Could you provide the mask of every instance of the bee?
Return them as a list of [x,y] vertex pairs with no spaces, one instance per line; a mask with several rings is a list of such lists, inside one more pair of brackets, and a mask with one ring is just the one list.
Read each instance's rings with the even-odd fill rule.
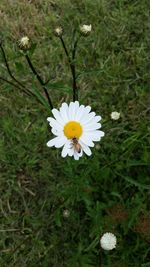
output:
[[79,153],[81,152],[81,146],[78,142],[78,139],[74,137],[72,140],[72,148],[73,146],[75,150]]

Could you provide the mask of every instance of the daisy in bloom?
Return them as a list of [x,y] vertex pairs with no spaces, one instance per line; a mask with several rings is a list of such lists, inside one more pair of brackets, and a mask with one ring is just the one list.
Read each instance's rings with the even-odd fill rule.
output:
[[67,103],[63,103],[59,110],[53,109],[52,111],[54,118],[48,116],[47,120],[52,128],[51,131],[56,137],[46,143],[48,147],[54,147],[58,148],[63,147],[61,154],[62,157],[73,156],[75,160],[79,160],[79,159],[84,153],[89,156],[92,154],[90,147],[94,147],[94,141],[99,141],[104,136],[104,132],[97,129],[101,129],[101,124],[98,122],[101,120],[101,116],[96,116],[95,112],[91,112],[91,107],[89,106],[79,105],[79,101],[70,102],[69,106]]

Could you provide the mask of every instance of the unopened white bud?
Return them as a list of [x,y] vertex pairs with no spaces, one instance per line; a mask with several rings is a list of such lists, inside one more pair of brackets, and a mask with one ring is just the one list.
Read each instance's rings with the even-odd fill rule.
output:
[[111,119],[114,120],[118,120],[120,117],[120,113],[115,111],[111,113]]
[[63,33],[63,28],[60,26],[59,26],[55,28],[54,33],[57,37],[61,37]]
[[97,150],[100,150],[101,146],[98,144],[96,144],[95,147]]
[[92,29],[92,25],[91,24],[89,25],[84,25],[80,26],[80,33],[85,36],[89,35]]
[[19,48],[22,50],[26,50],[30,49],[31,45],[31,44],[30,40],[28,36],[26,36],[22,37],[19,41]]
[[70,211],[66,209],[66,210],[63,211],[63,216],[64,218],[68,218],[70,215]]
[[103,234],[103,235],[100,240],[100,244],[103,249],[106,250],[111,250],[115,248],[116,248],[117,240],[116,236],[112,233],[106,232],[108,233]]

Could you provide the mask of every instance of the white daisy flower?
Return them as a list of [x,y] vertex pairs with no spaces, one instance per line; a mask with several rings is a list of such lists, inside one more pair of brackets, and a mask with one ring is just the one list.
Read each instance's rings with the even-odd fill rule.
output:
[[114,120],[118,120],[120,117],[120,113],[116,111],[115,111],[111,113],[111,119]]
[[103,235],[100,240],[100,244],[103,249],[106,250],[111,250],[115,248],[117,243],[117,239],[115,235],[112,233],[106,232],[108,233],[103,234]]
[[67,103],[63,103],[59,110],[55,109],[51,110],[55,118],[49,117],[47,119],[49,123],[52,128],[51,131],[56,137],[46,143],[48,147],[54,147],[58,148],[63,147],[61,154],[62,157],[73,156],[75,160],[79,160],[79,159],[84,153],[89,156],[92,154],[90,147],[94,147],[94,141],[99,141],[104,136],[104,132],[97,129],[101,129],[101,124],[98,122],[101,120],[101,116],[96,116],[95,112],[91,112],[91,107],[82,105],[79,106],[79,101],[70,102],[69,106]]

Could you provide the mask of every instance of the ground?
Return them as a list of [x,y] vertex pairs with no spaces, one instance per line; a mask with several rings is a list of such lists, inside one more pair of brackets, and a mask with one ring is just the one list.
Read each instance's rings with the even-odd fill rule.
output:
[[[60,42],[53,32],[55,27],[61,25],[64,31],[64,38],[67,46],[71,47],[72,34],[74,29],[78,29],[80,24],[92,24],[92,33],[87,37],[82,37],[78,45],[76,62],[78,75],[79,100],[82,104],[91,106],[96,113],[102,116],[102,129],[105,133],[105,137],[92,150],[93,154],[90,158],[85,156],[77,162],[69,158],[61,159],[60,150],[46,147],[47,142],[52,136],[46,118],[52,114],[50,110],[11,85],[1,80],[0,87],[0,122],[1,128],[0,153],[1,168],[0,181],[0,199],[1,223],[0,232],[1,236],[0,245],[1,256],[0,261],[0,266],[31,267],[121,267],[146,267],[150,266],[149,244],[150,240],[150,198],[149,194],[150,186],[150,125],[150,92],[149,88],[150,76],[149,54],[150,44],[150,25],[149,18],[150,2],[145,0],[97,0],[93,1],[87,0],[59,0],[55,1],[41,0],[22,1],[0,0],[0,27],[1,37],[12,73],[30,89],[36,90],[39,86],[32,74],[23,55],[18,50],[17,41],[21,36],[28,35],[36,47],[31,57],[36,69],[44,80],[50,79],[47,87],[52,98],[53,104],[57,109],[63,101],[69,102],[72,98],[71,77],[67,61]],[[104,232],[113,232],[117,237],[117,246],[115,250],[108,252],[100,250],[99,239]],[[10,80],[2,55],[0,55],[0,77]],[[116,121],[111,120],[110,113],[117,110],[121,115],[120,119]]]

